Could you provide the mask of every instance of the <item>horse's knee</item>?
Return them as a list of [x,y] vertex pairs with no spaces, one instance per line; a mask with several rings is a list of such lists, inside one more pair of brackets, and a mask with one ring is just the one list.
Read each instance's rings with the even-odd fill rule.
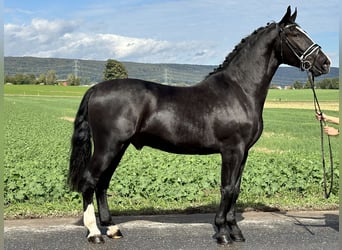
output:
[[227,197],[229,197],[233,195],[237,192],[235,185],[227,185],[221,188],[221,194],[225,197],[229,196]]

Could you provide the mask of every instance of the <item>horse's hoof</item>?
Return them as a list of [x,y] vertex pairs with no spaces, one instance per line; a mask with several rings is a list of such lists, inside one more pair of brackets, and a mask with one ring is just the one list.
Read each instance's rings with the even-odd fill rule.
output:
[[215,238],[217,239],[217,243],[221,245],[225,245],[232,244],[233,242],[231,238],[227,235],[219,235]]
[[245,239],[243,235],[241,234],[243,233],[238,233],[236,234],[230,234],[231,239],[236,242],[245,242]]
[[109,235],[106,235],[109,237],[113,239],[119,239],[123,237],[123,236],[120,230],[117,230],[116,232]]
[[115,239],[119,239],[123,237],[123,236],[119,228],[117,227],[119,226],[114,225],[113,226],[109,226],[106,233],[109,238]]
[[100,235],[96,235],[88,237],[88,242],[95,244],[101,244],[105,242],[102,236]]

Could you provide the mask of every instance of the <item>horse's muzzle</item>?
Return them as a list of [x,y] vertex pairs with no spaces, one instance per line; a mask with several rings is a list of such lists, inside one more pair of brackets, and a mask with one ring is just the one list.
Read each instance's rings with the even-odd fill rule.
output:
[[321,51],[320,51],[317,57],[313,66],[310,70],[314,76],[320,76],[320,75],[329,73],[330,71],[331,62],[329,58]]

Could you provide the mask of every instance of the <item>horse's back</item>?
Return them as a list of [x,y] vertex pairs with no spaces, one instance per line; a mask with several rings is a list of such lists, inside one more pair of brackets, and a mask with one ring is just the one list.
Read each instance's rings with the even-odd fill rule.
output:
[[210,106],[211,106],[209,102],[215,102],[214,98],[210,96],[210,91],[197,86],[183,87],[171,86],[138,79],[131,79],[119,79],[102,82],[94,86],[93,92],[90,102],[91,105],[97,105],[101,106],[109,105],[118,107],[120,104],[129,106],[132,105],[136,105],[142,108],[148,105],[152,108],[152,106],[159,109],[166,108],[176,108],[184,110],[189,109],[193,113],[195,108],[196,110]]

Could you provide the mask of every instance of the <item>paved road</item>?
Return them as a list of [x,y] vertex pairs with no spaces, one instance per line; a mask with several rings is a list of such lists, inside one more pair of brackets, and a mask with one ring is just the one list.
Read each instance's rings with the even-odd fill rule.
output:
[[116,241],[105,237],[105,244],[99,245],[92,245],[86,241],[86,232],[79,218],[64,218],[5,221],[5,232],[4,237],[6,250],[23,249],[27,250],[31,249],[38,250],[44,249],[51,250],[55,249],[62,250],[110,249],[137,250],[169,249],[224,250],[251,249],[255,250],[262,249],[307,249],[313,249],[336,250],[340,249],[338,244],[339,232],[338,211],[323,211],[319,212],[290,212],[286,213],[266,212],[249,212],[238,214],[240,226],[247,241],[243,243],[234,243],[228,246],[218,246],[212,237],[215,231],[213,225],[214,214],[173,215],[157,216],[139,216],[117,217],[116,221],[125,237]]

